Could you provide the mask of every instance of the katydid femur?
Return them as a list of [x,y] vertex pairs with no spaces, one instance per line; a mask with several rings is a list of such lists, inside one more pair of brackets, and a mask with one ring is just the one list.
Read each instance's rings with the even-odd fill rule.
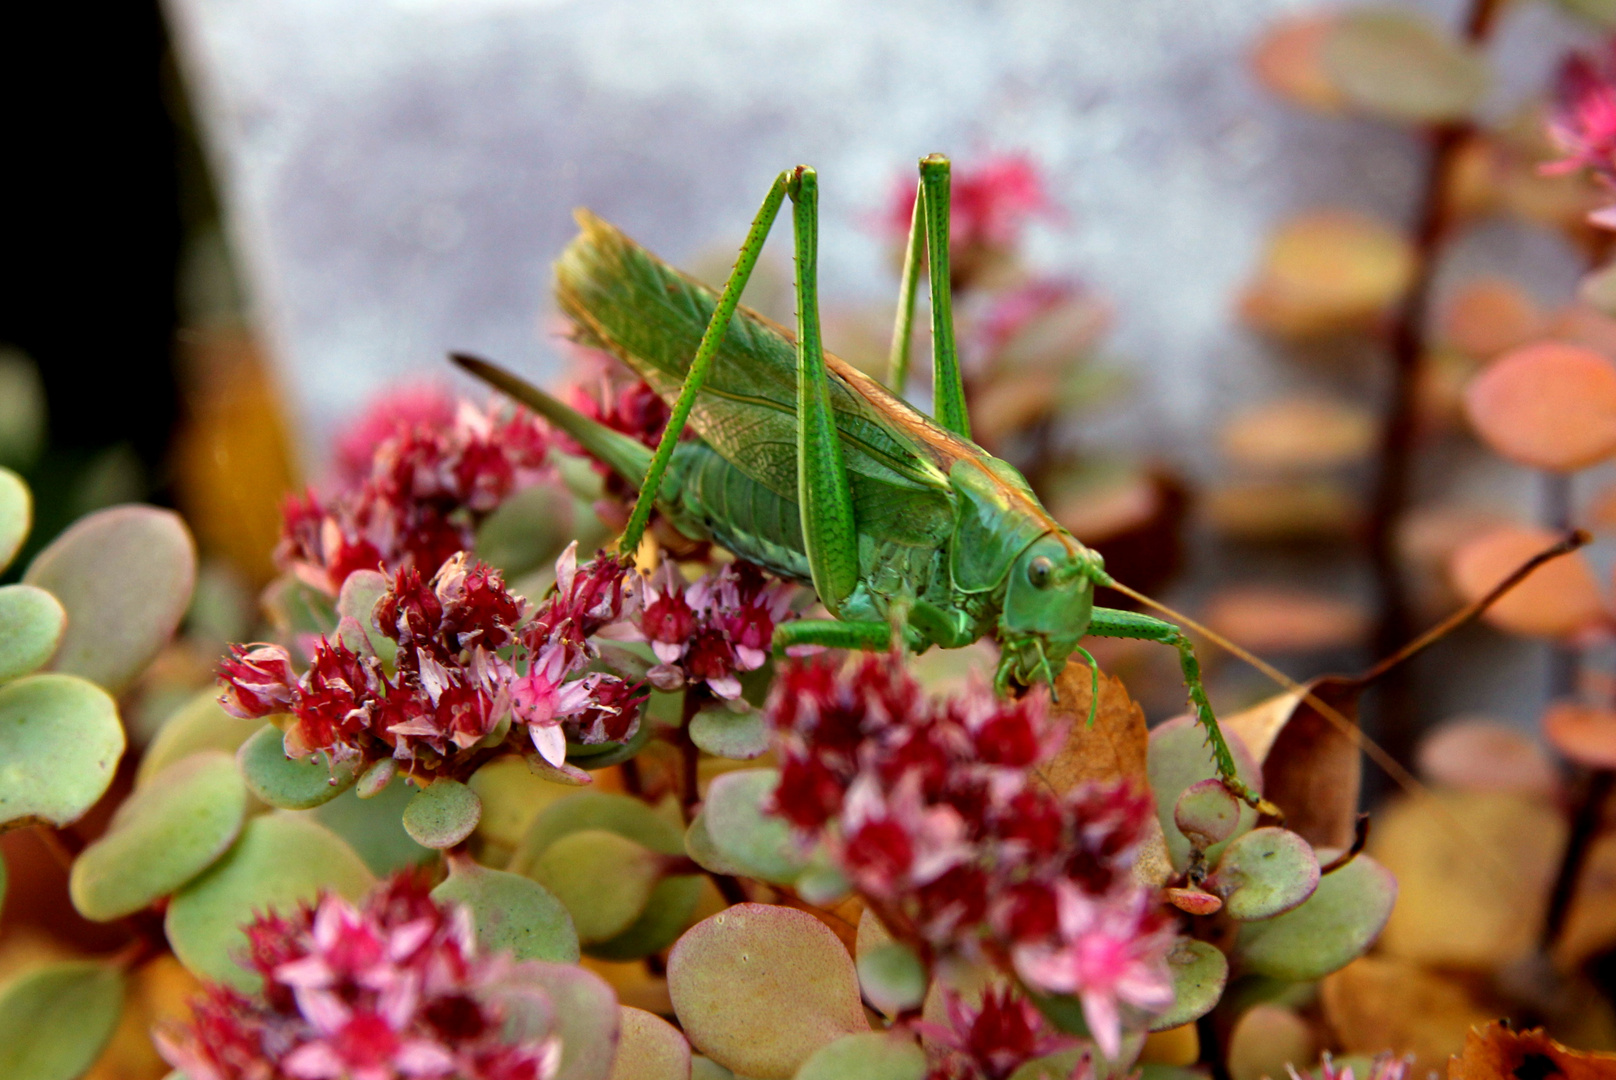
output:
[[[1242,781],[1206,695],[1192,644],[1176,625],[1150,616],[1093,606],[1094,586],[1114,584],[1100,558],[1055,521],[1017,470],[972,443],[952,320],[949,259],[949,161],[936,154],[922,160],[886,388],[823,350],[817,302],[817,178],[806,165],[778,175],[764,199],[721,295],[679,273],[593,215],[579,211],[582,232],[557,263],[558,299],[584,343],[616,355],[671,403],[671,417],[656,451],[587,418],[497,366],[458,356],[461,365],[535,409],[640,490],[618,550],[627,558],[637,550],[655,505],[686,535],[708,539],[784,577],[812,585],[832,618],[789,621],[775,631],[775,648],[806,644],[859,649],[959,647],[991,635],[1002,648],[995,687],[1050,683],[1088,635],[1151,640],[1176,648],[1192,705],[1224,783],[1254,806],[1260,800]],[[795,336],[738,304],[773,222],[787,198],[792,202],[797,320]],[[929,278],[935,418],[928,418],[901,399],[922,257]],[[700,439],[680,441],[688,423]]]

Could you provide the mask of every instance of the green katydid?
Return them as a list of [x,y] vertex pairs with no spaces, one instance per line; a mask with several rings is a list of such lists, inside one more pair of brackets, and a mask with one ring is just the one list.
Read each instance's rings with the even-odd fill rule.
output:
[[[1115,584],[1099,557],[1054,520],[1016,469],[973,444],[955,343],[949,285],[949,161],[936,154],[922,160],[886,388],[823,350],[817,304],[817,177],[806,165],[778,175],[761,206],[721,295],[679,273],[595,216],[580,210],[581,233],[557,263],[558,299],[584,342],[619,357],[673,406],[670,421],[654,453],[488,362],[457,355],[463,367],[529,405],[641,490],[618,549],[626,557],[636,552],[655,504],[688,536],[712,539],[740,557],[814,588],[832,618],[790,621],[776,629],[775,648],[804,644],[880,650],[898,639],[917,652],[934,645],[954,649],[991,635],[1002,648],[995,687],[1049,682],[1074,653],[1085,635],[1145,639],[1176,648],[1191,703],[1225,785],[1255,806],[1262,800],[1237,778],[1235,761],[1207,699],[1192,643],[1176,625],[1145,615],[1093,606],[1094,587]],[[788,197],[793,207],[797,319],[794,335],[738,304],[777,214]],[[930,282],[935,419],[926,417],[901,399],[922,253]],[[679,440],[688,422],[700,439]]]

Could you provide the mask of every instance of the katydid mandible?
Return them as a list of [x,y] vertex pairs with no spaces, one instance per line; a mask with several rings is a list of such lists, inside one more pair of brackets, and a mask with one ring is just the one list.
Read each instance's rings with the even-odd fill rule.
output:
[[[461,365],[536,410],[640,490],[619,548],[625,558],[636,552],[655,505],[687,536],[712,539],[738,556],[814,588],[832,618],[789,621],[776,629],[775,648],[804,644],[857,649],[961,647],[991,635],[1002,648],[995,688],[1050,683],[1087,635],[1151,640],[1176,648],[1192,706],[1225,785],[1254,806],[1261,800],[1243,783],[1207,698],[1193,646],[1177,625],[1149,616],[1093,606],[1094,586],[1114,584],[1099,557],[1054,520],[1016,469],[972,443],[952,320],[949,261],[949,161],[935,154],[922,159],[886,387],[822,349],[817,301],[817,178],[806,165],[780,174],[768,190],[721,295],[675,270],[587,211],[577,212],[582,231],[557,263],[557,299],[584,344],[615,354],[671,404],[671,418],[654,454],[636,440],[598,424],[501,368],[473,357],[455,356]],[[797,311],[795,335],[738,304],[774,220],[787,198],[792,203]],[[929,283],[935,418],[926,417],[901,399],[922,255]],[[680,441],[687,424],[700,438]]]

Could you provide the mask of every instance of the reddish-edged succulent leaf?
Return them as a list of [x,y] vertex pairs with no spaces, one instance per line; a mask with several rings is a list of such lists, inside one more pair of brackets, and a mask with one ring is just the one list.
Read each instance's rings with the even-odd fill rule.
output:
[[1263,827],[1244,834],[1229,843],[1222,854],[1215,871],[1206,881],[1206,887],[1224,899],[1224,910],[1237,921],[1248,922],[1270,918],[1301,905],[1314,891],[1320,882],[1320,868],[1311,846],[1296,833],[1278,827]]
[[1547,1037],[1540,1028],[1519,1032],[1511,1030],[1505,1021],[1494,1021],[1467,1033],[1462,1053],[1449,1064],[1448,1080],[1515,1080],[1529,1074],[1564,1078],[1568,1080],[1606,1080],[1616,1073],[1616,1054],[1573,1050]]
[[[1488,608],[1483,618],[1493,626],[1512,633],[1553,638],[1566,637],[1609,617],[1592,570],[1582,552],[1573,552],[1543,564]],[[1478,601],[1529,559],[1562,539],[1555,532],[1526,526],[1502,526],[1468,542],[1453,553],[1448,570],[1455,589],[1466,602]]]
[[1321,49],[1324,72],[1355,109],[1395,121],[1427,123],[1459,120],[1468,115],[1488,88],[1489,68],[1484,55],[1446,32],[1424,16],[1396,8],[1354,8],[1342,13],[1332,26]]
[[1570,701],[1552,703],[1542,718],[1542,728],[1545,736],[1561,754],[1577,764],[1596,769],[1616,769],[1616,710]]
[[659,1016],[641,1009],[624,1005],[620,1007],[620,1031],[618,1045],[609,1080],[688,1080],[691,1076],[691,1050],[683,1035]]
[[1544,314],[1529,294],[1517,284],[1507,279],[1487,277],[1468,281],[1456,291],[1443,314],[1443,333],[1453,346],[1472,358],[1484,360],[1526,343],[1542,329]]
[[1344,402],[1299,396],[1278,399],[1232,417],[1221,430],[1221,445],[1226,455],[1238,465],[1267,470],[1308,470],[1351,464],[1367,457],[1376,439],[1375,417],[1365,408]]
[[1598,463],[1616,453],[1616,364],[1590,348],[1558,341],[1543,341],[1512,350],[1489,365],[1465,390],[1465,408],[1472,426],[1494,451],[1519,464],[1548,470],[1570,472]]
[[1414,268],[1413,249],[1403,233],[1371,219],[1343,211],[1320,211],[1297,217],[1280,228],[1269,241],[1263,262],[1241,299],[1241,315],[1255,327],[1284,337],[1305,338],[1367,327],[1406,290]]
[[1486,791],[1512,791],[1552,798],[1559,786],[1559,774],[1539,742],[1507,722],[1481,717],[1462,717],[1447,721],[1432,730],[1420,743],[1416,757],[1421,775],[1433,785],[1461,790]]
[[1258,80],[1270,91],[1292,103],[1323,112],[1340,112],[1347,100],[1324,69],[1322,54],[1323,46],[1338,15],[1310,12],[1274,20],[1263,33],[1251,55],[1251,67]]
[[1244,646],[1260,653],[1295,653],[1353,646],[1362,640],[1370,628],[1369,614],[1361,601],[1354,598],[1330,596],[1304,590],[1263,586],[1230,586],[1219,590],[1208,601],[1205,616],[1208,626]]

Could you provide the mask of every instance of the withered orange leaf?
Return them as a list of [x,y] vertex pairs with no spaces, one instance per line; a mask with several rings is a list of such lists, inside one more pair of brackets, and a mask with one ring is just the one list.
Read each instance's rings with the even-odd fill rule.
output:
[[1469,1032],[1462,1053],[1449,1061],[1448,1080],[1608,1080],[1616,1079],[1616,1054],[1573,1050],[1548,1037],[1540,1028],[1517,1033],[1500,1020]]

